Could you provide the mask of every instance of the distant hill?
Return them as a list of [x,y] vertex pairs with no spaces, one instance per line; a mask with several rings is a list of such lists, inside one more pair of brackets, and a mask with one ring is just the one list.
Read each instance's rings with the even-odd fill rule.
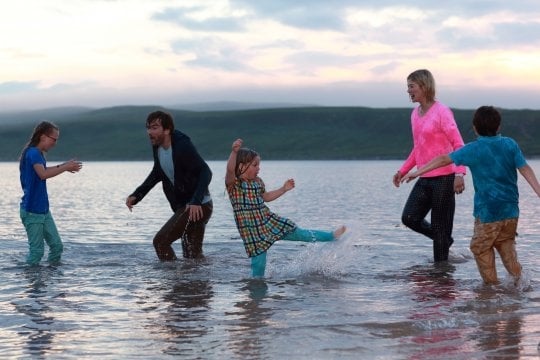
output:
[[222,101],[220,102],[208,102],[204,103],[182,104],[170,107],[175,109],[191,111],[225,111],[248,110],[272,109],[279,108],[288,108],[309,107],[313,107],[316,105],[306,104],[278,103],[252,103],[242,102]]
[[52,108],[39,110],[12,112],[0,112],[0,126],[13,125],[17,126],[21,123],[36,123],[42,120],[51,120],[62,117],[71,116],[77,116],[80,114],[91,110],[91,108],[81,107],[62,107],[60,108]]
[[[256,149],[264,159],[297,159],[301,160],[330,159],[404,159],[411,150],[410,108],[322,107],[288,107],[261,109],[221,111],[191,111],[172,109],[163,109],[173,114],[177,128],[190,136],[203,157],[208,160],[225,160],[229,154],[232,141],[240,137],[244,139],[245,145]],[[145,120],[148,113],[161,107],[149,105],[145,106],[123,106],[99,109],[77,108],[66,108],[22,113],[0,114],[0,161],[16,161],[23,145],[28,139],[35,124],[44,118],[60,125],[61,135],[58,144],[48,155],[48,160],[61,160],[76,157],[84,161],[97,160],[151,160],[150,146],[145,129]],[[517,140],[528,158],[540,156],[540,110],[502,110],[503,116],[502,133]],[[475,139],[471,124],[473,110],[453,109],[456,120],[466,142]]]

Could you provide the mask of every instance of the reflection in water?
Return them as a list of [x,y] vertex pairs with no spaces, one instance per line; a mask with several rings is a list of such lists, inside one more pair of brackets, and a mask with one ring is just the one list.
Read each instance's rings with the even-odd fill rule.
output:
[[520,358],[521,340],[523,335],[521,332],[523,319],[520,313],[522,298],[518,301],[511,301],[511,297],[520,296],[520,293],[511,293],[509,290],[499,286],[489,286],[485,285],[479,290],[477,301],[479,302],[477,313],[484,320],[478,325],[478,330],[473,336],[480,350],[487,354],[492,358],[503,359],[516,359]]
[[164,295],[163,299],[167,304],[164,325],[169,335],[170,346],[164,350],[164,353],[175,355],[189,355],[196,356],[201,349],[197,339],[205,336],[209,332],[207,326],[209,322],[207,318],[208,313],[209,303],[213,296],[212,286],[209,281],[197,279],[193,280],[187,279],[173,285],[171,290]]
[[409,277],[411,281],[413,296],[413,300],[421,304],[415,306],[409,317],[414,320],[416,325],[420,327],[421,332],[412,338],[413,344],[422,345],[422,350],[409,356],[410,359],[422,359],[451,358],[460,354],[463,334],[453,321],[450,309],[456,298],[457,291],[456,282],[453,277],[455,266],[449,263],[436,263],[429,266],[421,266],[413,267]]
[[54,317],[45,315],[52,312],[48,304],[51,299],[50,294],[46,291],[47,285],[51,275],[56,272],[56,268],[52,267],[33,266],[24,268],[24,276],[28,281],[29,285],[25,291],[26,297],[24,300],[17,299],[14,305],[16,310],[20,313],[26,315],[29,319],[24,326],[24,330],[20,330],[17,334],[27,339],[26,344],[26,348],[29,355],[33,357],[44,357],[50,354],[54,337],[53,326],[55,321]]
[[417,266],[412,268],[408,278],[412,281],[413,288],[414,300],[418,302],[435,301],[434,307],[437,307],[450,304],[456,299],[456,282],[453,277],[455,266],[449,263],[436,263],[432,265],[422,266]]
[[270,307],[267,308],[262,306],[267,296],[268,286],[264,279],[248,279],[246,285],[240,289],[247,293],[247,300],[237,302],[235,305],[238,309],[234,314],[238,317],[238,322],[237,326],[230,327],[229,331],[231,332],[230,348],[239,358],[246,359],[259,359],[264,358],[263,354],[269,354],[266,347],[265,339],[268,335],[262,333],[268,325],[268,319],[272,316],[272,311]]
[[[315,264],[328,264],[325,249],[337,246],[330,273],[297,263],[297,255],[304,254],[304,247],[277,245],[275,254],[283,257],[271,279],[257,283],[248,282],[245,253],[234,225],[230,204],[220,181],[212,182],[216,210],[205,236],[206,261],[198,265],[184,259],[165,264],[158,261],[149,243],[155,234],[155,226],[170,216],[159,191],[150,192],[142,205],[146,208],[131,213],[124,208],[125,190],[147,175],[148,162],[93,163],[85,167],[85,177],[58,179],[50,193],[58,194],[54,202],[64,227],[66,255],[64,264],[56,270],[45,267],[25,270],[24,256],[27,252],[27,240],[15,210],[20,202],[17,164],[0,164],[0,186],[5,194],[0,200],[3,223],[0,227],[0,358],[25,359],[161,359],[165,358],[196,359],[293,358],[396,359],[419,358],[463,360],[501,358],[539,360],[537,346],[540,339],[540,227],[534,216],[539,209],[533,192],[523,197],[520,248],[520,261],[531,274],[530,289],[519,293],[496,288],[489,291],[482,288],[473,257],[465,256],[454,271],[441,272],[430,262],[431,243],[411,234],[400,224],[399,215],[409,191],[388,191],[392,185],[383,179],[395,171],[396,161],[320,162],[278,161],[265,163],[265,180],[279,185],[283,173],[291,174],[301,186],[302,201],[295,201],[293,192],[280,207],[285,215],[297,214],[309,227],[328,222],[328,207],[324,207],[330,191],[334,203],[348,205],[332,207],[332,219],[352,225],[347,254],[341,253],[341,245],[310,246],[313,255],[324,255]],[[473,191],[460,195],[461,206],[454,223],[457,252],[469,255]],[[215,179],[224,179],[225,160],[211,164]],[[331,290],[326,284],[335,282],[340,284]],[[429,356],[441,352],[448,346],[448,354]],[[346,182],[336,182],[336,173]],[[533,162],[539,171],[540,159]]]

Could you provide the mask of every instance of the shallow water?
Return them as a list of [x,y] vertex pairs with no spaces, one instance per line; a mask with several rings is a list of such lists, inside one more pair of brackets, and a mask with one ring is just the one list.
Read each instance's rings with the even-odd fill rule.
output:
[[[390,180],[400,161],[282,162],[262,161],[261,176],[269,188],[279,187],[287,177],[295,177],[297,188],[269,205],[273,210],[307,228],[334,228],[344,222],[350,229],[339,242],[322,244],[277,243],[269,250],[267,275],[264,280],[249,279],[249,262],[235,228],[230,206],[223,187],[225,162],[209,162],[215,176],[211,188],[215,211],[206,231],[204,260],[181,260],[171,263],[158,262],[151,244],[153,235],[171,214],[158,185],[130,214],[124,204],[125,197],[143,180],[152,165],[147,162],[109,163],[86,163],[81,174],[64,174],[48,181],[51,208],[65,245],[63,265],[28,268],[24,263],[28,243],[18,216],[19,190],[17,164],[0,162],[2,197],[0,201],[0,271],[0,354],[5,358],[114,359],[124,358],[247,359],[500,359],[537,358],[540,335],[539,251],[540,227],[536,215],[539,201],[524,181],[520,180],[521,211],[517,252],[526,274],[523,284],[517,288],[507,279],[499,259],[497,265],[503,284],[493,287],[483,286],[468,248],[472,225],[472,184],[467,176],[467,191],[458,197],[451,262],[443,267],[432,264],[431,242],[399,224],[400,212],[411,187],[410,183],[396,190]],[[539,175],[540,162],[530,162]]]

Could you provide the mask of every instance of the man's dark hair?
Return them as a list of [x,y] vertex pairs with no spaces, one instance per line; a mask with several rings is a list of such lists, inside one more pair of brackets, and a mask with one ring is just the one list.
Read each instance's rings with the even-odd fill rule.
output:
[[146,122],[146,126],[149,127],[154,121],[159,120],[162,126],[165,130],[169,129],[171,133],[174,131],[174,123],[172,115],[166,112],[162,111],[154,111],[148,115]]

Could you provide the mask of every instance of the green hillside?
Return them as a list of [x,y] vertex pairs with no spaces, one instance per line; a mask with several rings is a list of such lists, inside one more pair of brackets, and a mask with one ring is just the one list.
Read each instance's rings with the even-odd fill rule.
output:
[[[318,107],[233,111],[215,111],[203,112],[168,110],[174,115],[176,127],[190,136],[204,158],[208,160],[226,160],[232,141],[241,136],[246,146],[254,148],[266,159],[404,159],[411,149],[410,108]],[[146,134],[145,120],[148,113],[159,108],[155,106],[125,106],[94,110],[81,108],[61,109],[54,111],[11,114],[0,114],[0,161],[15,161],[36,123],[42,120],[51,120],[60,126],[61,136],[57,146],[49,153],[48,160],[55,160],[76,157],[84,161],[99,160],[151,160],[150,145]],[[540,134],[540,110],[503,110],[503,134],[512,137],[518,141],[527,157],[540,156],[540,143],[536,140]],[[473,110],[454,109],[454,114],[459,127],[466,142],[474,139],[471,124]]]

